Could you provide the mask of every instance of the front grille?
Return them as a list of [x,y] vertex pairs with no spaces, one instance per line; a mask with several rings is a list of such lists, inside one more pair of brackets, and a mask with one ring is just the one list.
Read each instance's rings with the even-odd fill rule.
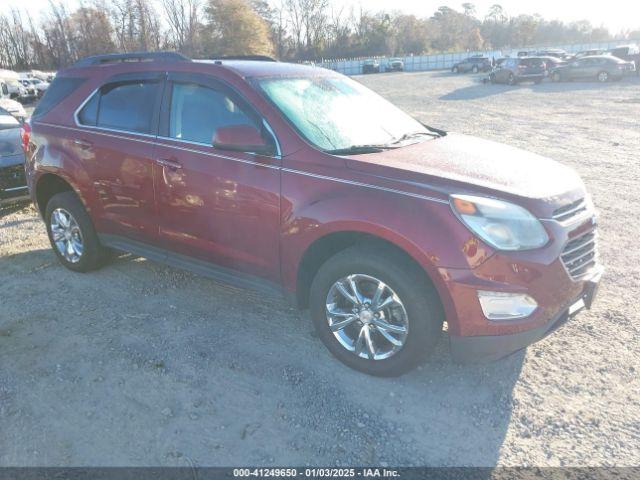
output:
[[581,214],[587,210],[587,205],[584,197],[572,203],[559,208],[554,211],[551,218],[560,222],[563,222],[577,216]]
[[561,255],[561,259],[570,276],[575,280],[579,279],[589,272],[596,264],[597,260],[597,231],[593,229],[569,241],[566,245]]

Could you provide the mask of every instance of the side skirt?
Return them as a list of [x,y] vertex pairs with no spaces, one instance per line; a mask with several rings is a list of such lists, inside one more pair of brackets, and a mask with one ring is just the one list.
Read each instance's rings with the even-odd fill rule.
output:
[[271,296],[289,300],[294,297],[276,283],[255,276],[216,265],[212,263],[190,257],[116,235],[98,234],[99,240],[103,246],[125,252],[174,267],[188,271],[216,281],[240,288],[254,291]]

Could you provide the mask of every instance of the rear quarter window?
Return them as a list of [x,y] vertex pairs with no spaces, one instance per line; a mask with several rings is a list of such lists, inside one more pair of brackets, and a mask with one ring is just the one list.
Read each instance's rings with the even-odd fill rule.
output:
[[48,88],[32,114],[32,119],[36,119],[40,118],[49,112],[72,93],[86,80],[85,78],[69,77],[56,77]]

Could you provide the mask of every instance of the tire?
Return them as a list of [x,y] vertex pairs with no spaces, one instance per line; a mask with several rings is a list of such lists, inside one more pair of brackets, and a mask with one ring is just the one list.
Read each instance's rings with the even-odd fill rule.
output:
[[507,83],[510,85],[514,85],[517,83],[514,75],[512,74],[514,73],[510,73],[508,77]]
[[[74,192],[67,191],[54,195],[48,202],[45,213],[45,220],[48,236],[54,252],[64,267],[76,272],[88,272],[100,268],[109,256],[109,250],[103,247],[99,241],[93,225],[81,201]],[[71,253],[65,249],[68,254],[63,254],[61,250],[64,243],[72,242]],[[69,237],[60,237],[62,230],[69,231]],[[70,224],[68,229],[64,230],[65,222]],[[54,240],[54,235],[61,240]]]
[[[397,376],[409,371],[424,361],[434,349],[442,329],[444,314],[437,293],[420,268],[398,253],[386,247],[359,245],[347,249],[330,258],[320,269],[312,282],[310,294],[310,312],[315,329],[319,337],[331,353],[347,366],[374,376]],[[400,303],[393,302],[391,307],[380,309],[376,315],[374,305],[356,315],[355,304],[341,294],[336,286],[338,281],[343,280],[348,293],[353,291],[348,280],[349,275],[354,280],[361,295],[362,306],[366,305],[366,300],[373,302],[376,282],[381,281],[386,285],[380,298],[388,302],[391,297],[399,299]],[[328,305],[352,318],[333,317],[351,321],[348,325],[334,333],[329,325]],[[366,340],[359,344],[360,338],[367,339],[365,328],[375,345],[373,351],[378,358],[372,358]],[[405,334],[396,332],[399,326],[406,325]],[[396,343],[386,340],[390,334]],[[395,330],[380,328],[382,324]],[[351,350],[346,346],[351,341]]]
[[475,65],[472,69],[472,71],[474,74],[479,72],[479,68],[476,66]]
[[459,73],[459,68],[458,66],[454,66],[452,69],[452,73],[457,74]]
[[537,78],[534,80],[534,84],[541,84],[543,80],[543,78]]
[[605,83],[609,81],[610,77],[607,71],[602,71],[597,74],[596,79],[601,83]]
[[558,72],[554,72],[552,75],[552,81],[555,82],[559,82],[563,80],[563,79],[560,73]]

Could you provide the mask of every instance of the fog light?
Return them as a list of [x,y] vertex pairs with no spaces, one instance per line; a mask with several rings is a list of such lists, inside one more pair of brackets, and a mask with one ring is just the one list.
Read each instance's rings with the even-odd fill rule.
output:
[[537,303],[531,296],[524,294],[502,292],[478,291],[478,297],[483,313],[487,319],[496,321],[520,319],[527,317],[533,313],[537,307]]

